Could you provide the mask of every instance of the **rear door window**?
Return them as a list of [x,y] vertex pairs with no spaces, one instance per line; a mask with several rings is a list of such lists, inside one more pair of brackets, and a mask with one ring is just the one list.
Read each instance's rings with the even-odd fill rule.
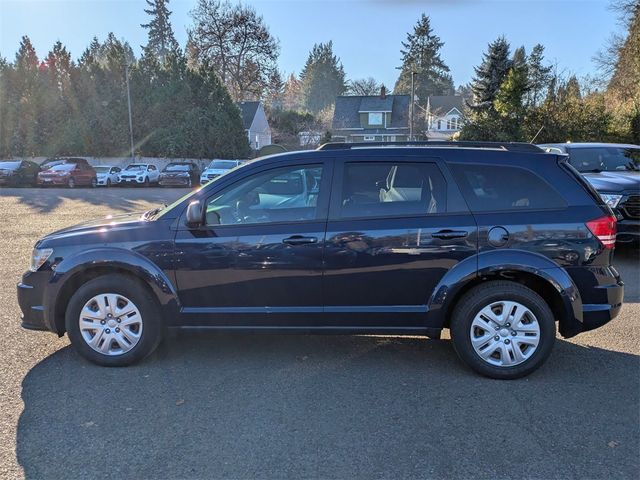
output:
[[384,217],[393,216],[415,216],[444,213],[446,209],[446,181],[435,163],[375,162],[354,162],[345,164],[340,201],[340,218]]
[[496,165],[462,164],[449,164],[452,172],[472,212],[516,210],[555,209],[566,207],[566,203],[559,193],[542,178],[530,171],[519,167]]

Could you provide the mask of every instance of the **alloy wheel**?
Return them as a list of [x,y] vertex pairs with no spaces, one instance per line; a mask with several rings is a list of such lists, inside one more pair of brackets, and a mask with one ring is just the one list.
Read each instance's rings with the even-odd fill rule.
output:
[[530,309],[518,302],[501,300],[485,306],[478,312],[471,323],[470,332],[471,343],[476,354],[485,362],[493,366],[510,367],[521,364],[530,358],[535,352],[540,341],[540,326],[536,317]]
[[95,296],[88,300],[82,309],[78,320],[80,332],[84,341],[94,350],[101,354],[111,356],[121,355],[129,351],[137,345],[141,337],[143,326],[142,317],[138,308],[133,302],[123,295],[112,293],[103,293]]

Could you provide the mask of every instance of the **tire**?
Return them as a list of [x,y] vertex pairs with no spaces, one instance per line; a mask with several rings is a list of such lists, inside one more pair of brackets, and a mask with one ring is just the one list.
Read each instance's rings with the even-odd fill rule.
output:
[[[463,362],[480,374],[495,379],[517,379],[530,374],[542,365],[550,355],[555,341],[556,331],[554,315],[545,300],[532,290],[518,283],[507,281],[491,281],[473,288],[462,297],[455,306],[451,321],[450,331],[454,349]],[[515,315],[504,317],[504,308],[509,308]],[[515,327],[510,324],[519,316],[521,320]],[[487,325],[487,330],[481,327]],[[492,319],[500,320],[495,323]]]
[[145,177],[144,183],[144,187],[150,187],[150,182],[149,177]]
[[75,188],[76,184],[74,179],[73,178],[69,178],[68,183],[67,181],[68,188],[72,188],[71,189]]
[[[162,338],[164,328],[159,306],[140,282],[127,276],[116,274],[108,274],[91,280],[80,287],[71,298],[67,306],[65,320],[66,330],[74,349],[83,357],[91,362],[102,366],[119,367],[130,365],[140,361],[156,349]],[[106,306],[105,297],[120,306],[121,310],[109,310],[109,307],[101,308],[102,312],[111,312],[117,314],[109,316],[98,311],[91,313],[92,306],[96,298]],[[91,321],[89,317],[81,317],[81,311],[89,312],[96,319]],[[118,312],[126,312],[118,318]],[[83,328],[79,325],[82,320]]]
[[192,188],[192,181],[193,180],[189,179],[187,187],[190,188]]
[[110,179],[107,179],[106,182],[106,187],[108,188],[112,186],[112,183]]
[[97,186],[97,180],[96,178],[92,178],[90,186],[93,188],[96,188]]

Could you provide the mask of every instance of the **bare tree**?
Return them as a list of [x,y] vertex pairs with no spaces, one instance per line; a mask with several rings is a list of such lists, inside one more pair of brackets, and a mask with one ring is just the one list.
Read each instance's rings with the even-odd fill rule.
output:
[[215,70],[236,101],[260,98],[269,81],[269,75],[274,71],[279,53],[279,45],[277,39],[272,36],[262,17],[250,6],[239,4],[235,5],[223,0],[199,0],[197,5],[190,13],[194,23],[193,28],[189,30],[189,37],[187,50],[191,64],[207,61]]
[[364,78],[353,80],[348,83],[348,89],[347,91],[349,95],[370,96],[378,95],[380,93],[380,89],[382,85],[377,82],[373,77]]

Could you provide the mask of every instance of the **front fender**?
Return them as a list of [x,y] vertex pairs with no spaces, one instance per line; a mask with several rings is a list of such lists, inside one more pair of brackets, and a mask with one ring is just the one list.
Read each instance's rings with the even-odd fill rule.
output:
[[51,330],[60,333],[56,325],[55,313],[57,310],[60,294],[67,283],[78,274],[88,272],[93,269],[111,269],[125,271],[137,277],[148,285],[155,295],[165,316],[177,315],[179,308],[179,299],[175,287],[166,275],[160,268],[147,258],[130,250],[115,248],[101,247],[83,251],[65,258],[57,265],[45,289],[44,300],[44,320]]
[[568,336],[581,331],[582,319],[582,301],[578,290],[568,273],[549,258],[536,253],[520,250],[493,250],[470,257],[459,263],[445,274],[434,290],[428,302],[429,326],[442,328],[446,323],[446,316],[453,306],[459,295],[469,283],[485,278],[506,278],[519,272],[534,276],[548,283],[559,295],[562,301],[563,313],[561,318],[563,335]]

